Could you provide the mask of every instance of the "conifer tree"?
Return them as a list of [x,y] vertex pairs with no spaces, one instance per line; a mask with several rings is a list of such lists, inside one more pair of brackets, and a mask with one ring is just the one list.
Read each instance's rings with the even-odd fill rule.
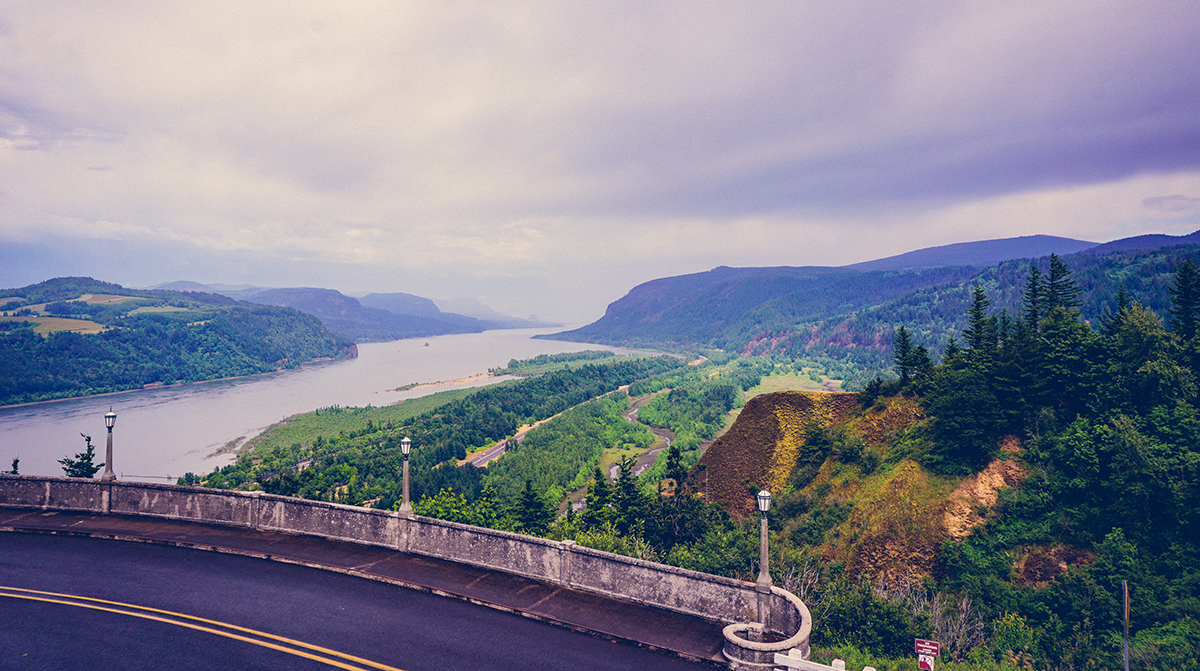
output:
[[913,346],[911,336],[904,325],[900,325],[895,331],[893,341],[893,354],[892,358],[897,372],[900,378],[901,387],[906,386],[910,380]]
[[1056,309],[1070,310],[1080,306],[1079,296],[1081,291],[1070,276],[1071,272],[1062,259],[1055,254],[1051,254],[1049,272],[1044,284],[1043,295],[1043,317],[1047,316]]
[[103,467],[105,463],[94,464],[95,454],[91,436],[80,433],[85,440],[86,448],[84,452],[77,453],[74,459],[65,457],[59,461],[67,477],[86,478],[92,478]]
[[645,499],[638,485],[638,480],[633,474],[633,469],[637,461],[631,457],[623,457],[619,465],[619,475],[614,485],[612,494],[614,513],[614,524],[621,535],[635,535],[640,537],[644,529],[644,520],[646,504]]
[[1037,332],[1043,312],[1044,282],[1041,271],[1035,266],[1031,266],[1028,273],[1025,287],[1022,294],[1023,298],[1022,315],[1024,321],[1035,334]]
[[676,482],[677,491],[681,488],[686,477],[687,472],[682,463],[682,454],[677,444],[673,441],[668,451],[664,472],[665,477],[672,479]]
[[1170,323],[1172,330],[1186,341],[1191,339],[1196,335],[1198,319],[1200,321],[1200,271],[1190,258],[1178,263],[1173,284],[1169,289],[1172,305],[1169,311],[1172,316]]
[[1113,312],[1106,308],[1105,313],[1100,316],[1101,331],[1107,336],[1112,336],[1119,328],[1123,315],[1131,306],[1132,300],[1126,287],[1122,284],[1119,289],[1116,298],[1116,308]]
[[524,488],[515,503],[512,516],[518,528],[532,535],[541,535],[547,530],[555,515],[542,494],[534,489],[530,479],[526,479]]
[[933,364],[930,356],[928,350],[925,345],[921,344],[914,347],[910,355],[908,366],[910,376],[914,383],[922,383],[928,380],[933,371]]
[[604,525],[610,518],[610,502],[611,497],[609,484],[598,466],[594,471],[593,478],[589,484],[583,516],[583,523],[590,528],[598,528]]
[[972,303],[968,310],[968,327],[962,332],[970,353],[972,362],[986,366],[995,355],[997,337],[997,323],[995,318],[988,316],[988,307],[992,303],[981,286],[975,285],[972,294]]

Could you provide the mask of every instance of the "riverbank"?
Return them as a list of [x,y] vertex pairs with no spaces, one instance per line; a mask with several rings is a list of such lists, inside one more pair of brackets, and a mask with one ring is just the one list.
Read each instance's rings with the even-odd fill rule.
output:
[[[291,416],[320,408],[383,406],[468,385],[504,381],[479,372],[501,367],[511,360],[599,347],[592,345],[530,338],[541,329],[510,330],[362,344],[357,358],[307,363],[298,368],[247,376],[44,401],[0,407],[0,465],[19,457],[22,474],[62,475],[58,460],[83,450],[81,435],[104,436],[103,416],[111,408],[119,415],[114,432],[114,464],[119,478],[132,473],[161,477],[206,472],[229,463],[234,457],[233,451],[212,454],[243,436],[254,437],[273,424]],[[396,392],[397,387],[414,381],[427,387]]]
[[[0,404],[0,409],[17,408],[84,399],[94,399],[153,390],[175,388],[190,385],[199,385],[234,380],[238,380],[273,375],[296,369],[295,367],[281,367],[274,370],[237,376],[230,376],[203,380],[149,383],[140,387],[118,391],[72,396],[13,404]],[[358,349],[356,345],[346,349],[351,353],[345,357],[320,357],[299,363],[297,367],[354,359],[358,357]]]

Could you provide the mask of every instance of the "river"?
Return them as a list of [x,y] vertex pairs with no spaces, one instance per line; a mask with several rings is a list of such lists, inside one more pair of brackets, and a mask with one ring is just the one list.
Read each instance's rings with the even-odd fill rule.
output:
[[456,380],[506,366],[509,360],[589,349],[625,350],[597,345],[532,339],[532,335],[553,332],[561,329],[518,329],[361,344],[357,359],[309,363],[300,368],[270,374],[20,406],[0,407],[0,470],[8,470],[13,457],[19,457],[21,475],[63,475],[58,459],[84,451],[82,433],[92,435],[97,464],[104,460],[106,433],[103,416],[111,408],[117,415],[114,431],[114,469],[119,479],[170,483],[188,471],[200,474],[232,462],[232,453],[215,454],[225,445],[252,437],[272,424],[294,414],[337,405],[342,407],[381,406],[447,389],[483,384],[479,382],[391,391],[407,385]]

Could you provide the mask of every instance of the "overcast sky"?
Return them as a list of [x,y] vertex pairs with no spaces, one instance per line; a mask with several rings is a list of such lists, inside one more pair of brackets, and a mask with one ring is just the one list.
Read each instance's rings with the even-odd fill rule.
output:
[[436,298],[473,297],[505,313],[584,324],[639,282],[718,266],[843,265],[941,244],[1042,233],[1101,242],[1142,233],[1185,234],[1200,228],[1200,19],[1194,1],[778,2],[246,2],[7,1],[0,6],[0,286],[13,287],[75,274],[140,287],[176,280],[333,288],[351,294],[400,291]]

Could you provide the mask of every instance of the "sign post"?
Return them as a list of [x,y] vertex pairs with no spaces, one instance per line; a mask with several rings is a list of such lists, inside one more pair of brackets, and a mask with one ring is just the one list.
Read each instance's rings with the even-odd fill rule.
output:
[[940,655],[940,642],[922,639],[915,639],[915,651],[918,657],[919,670],[924,671],[934,671],[934,658]]

